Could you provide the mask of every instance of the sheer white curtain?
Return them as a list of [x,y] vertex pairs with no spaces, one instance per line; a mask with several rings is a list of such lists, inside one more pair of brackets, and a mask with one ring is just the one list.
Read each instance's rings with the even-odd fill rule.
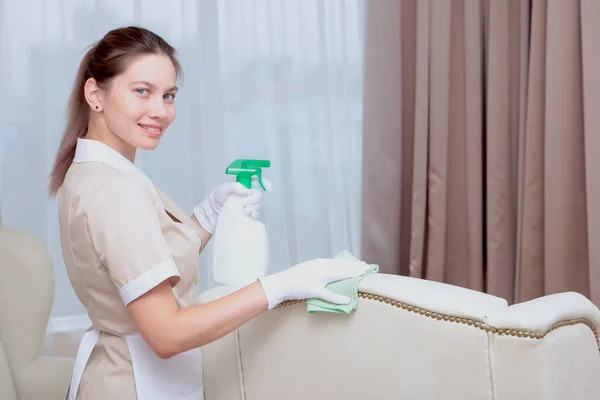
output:
[[[183,208],[190,211],[216,186],[233,178],[223,173],[229,162],[237,158],[264,158],[272,160],[272,167],[264,173],[273,183],[273,192],[265,196],[261,214],[269,232],[272,273],[304,259],[332,255],[343,248],[359,254],[361,162],[363,1],[359,0],[230,0],[172,1],[0,0],[0,201],[3,224],[27,230],[46,243],[55,261],[56,289],[53,317],[83,313],[65,274],[58,234],[56,204],[46,196],[47,177],[63,130],[66,102],[84,48],[114,27],[137,23],[158,33],[178,49],[186,78],[177,99],[178,117],[157,150],[140,154],[136,163]],[[200,261],[201,290],[210,287],[210,245]]]

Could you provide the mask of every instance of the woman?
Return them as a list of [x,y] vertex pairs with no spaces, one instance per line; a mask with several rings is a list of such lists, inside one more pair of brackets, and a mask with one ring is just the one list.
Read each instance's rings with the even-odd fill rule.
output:
[[206,304],[194,305],[193,292],[198,280],[198,257],[214,233],[218,214],[226,199],[233,194],[243,196],[248,214],[256,219],[262,194],[259,190],[249,190],[236,183],[227,183],[217,188],[188,216],[150,181],[134,164],[137,149],[150,150],[155,148],[175,117],[176,82],[181,70],[174,49],[156,34],[136,26],[112,30],[88,51],[81,63],[69,103],[68,121],[51,176],[50,193],[58,196],[60,231],[64,260],[74,291],[87,310],[93,325],[81,342],[68,395],[68,399],[203,399],[201,347],[224,336],[260,314],[286,300],[317,297],[339,304],[348,303],[350,299],[329,292],[325,287],[330,282],[359,275],[365,271],[365,263],[344,260],[311,260],[263,278],[225,297]]

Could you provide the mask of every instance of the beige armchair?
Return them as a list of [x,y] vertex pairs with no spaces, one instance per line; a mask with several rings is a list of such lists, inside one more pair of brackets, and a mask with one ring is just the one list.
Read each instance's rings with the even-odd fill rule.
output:
[[[541,298],[509,307],[504,299],[450,285],[399,276],[377,274],[364,279],[359,286],[360,298],[358,309],[352,315],[328,314],[306,314],[306,303],[292,303],[264,314],[231,334],[203,348],[205,390],[206,400],[298,400],[302,399],[347,400],[420,400],[425,399],[470,400],[600,400],[600,352],[599,343],[600,311],[587,298],[575,293],[564,293]],[[221,287],[201,294],[196,301],[202,303],[221,296],[234,288]]]
[[29,234],[16,229],[0,226],[0,400],[60,400],[64,399],[73,366],[73,359],[45,357],[40,356],[54,295],[54,273],[51,259],[48,251],[36,238]]

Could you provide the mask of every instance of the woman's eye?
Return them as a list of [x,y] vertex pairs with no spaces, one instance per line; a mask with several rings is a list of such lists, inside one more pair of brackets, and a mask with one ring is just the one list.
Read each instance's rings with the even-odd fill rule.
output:
[[176,95],[170,94],[165,94],[163,98],[167,100],[174,100],[175,96]]
[[136,92],[140,95],[144,95],[148,93],[148,90],[146,89],[136,89]]

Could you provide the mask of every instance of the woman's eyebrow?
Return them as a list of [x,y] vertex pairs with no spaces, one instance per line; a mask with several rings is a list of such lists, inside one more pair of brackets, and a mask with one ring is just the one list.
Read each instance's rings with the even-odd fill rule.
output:
[[[137,84],[141,84],[146,85],[151,88],[155,89],[156,87],[157,86],[147,81],[143,81],[143,80],[141,81],[135,81],[130,84],[132,85]],[[173,91],[177,91],[178,89],[178,87],[177,86],[173,86],[167,90],[168,92]]]

